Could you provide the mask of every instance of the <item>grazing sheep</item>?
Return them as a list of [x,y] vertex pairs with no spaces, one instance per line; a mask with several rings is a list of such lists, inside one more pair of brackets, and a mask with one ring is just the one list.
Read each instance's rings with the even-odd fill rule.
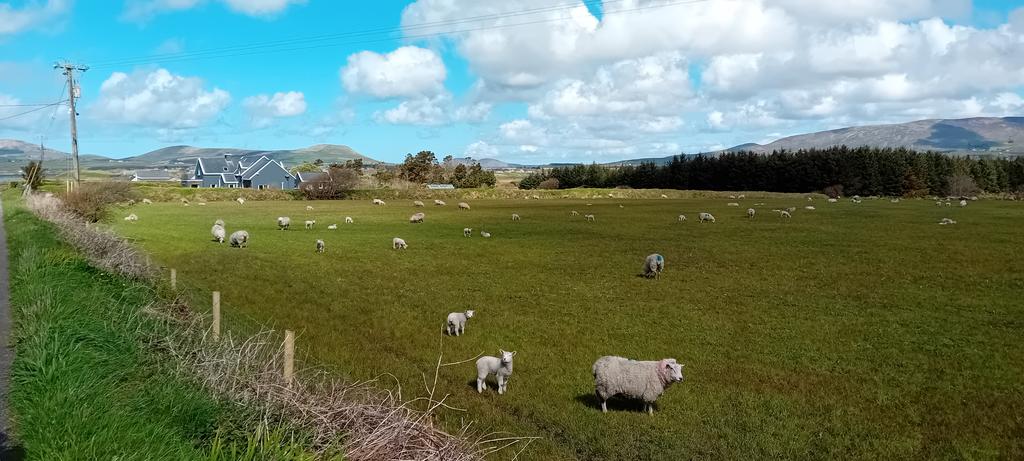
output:
[[938,206],[942,206],[943,204],[943,202],[939,201],[935,201],[935,205]]
[[336,230],[338,227],[338,225],[336,224],[331,224],[326,228],[329,230]]
[[804,208],[807,210],[809,210],[813,211],[817,209],[813,206],[806,206]]
[[372,204],[381,206],[385,205],[385,202],[384,201],[380,199],[375,198],[372,200]]
[[539,195],[534,194],[533,196],[532,194],[532,198],[538,200],[541,198]]
[[138,216],[133,213],[131,214],[130,214],[124,218],[125,221],[134,222],[138,220]]
[[664,258],[661,254],[654,253],[646,257],[643,269],[643,275],[648,278],[660,278],[660,274],[663,272],[665,264]]
[[796,207],[789,207],[785,209],[790,213],[792,213],[796,211]]
[[491,236],[490,232],[482,231],[480,233],[482,237],[486,238],[490,238]]
[[458,205],[459,210],[470,210],[471,208],[469,204],[465,202],[459,202]]
[[734,195],[729,195],[729,197],[728,195],[729,199],[736,199],[736,196]]
[[206,202],[200,202],[196,205],[202,206],[206,206]]
[[578,216],[581,214],[578,211],[574,210],[571,211],[571,216]]
[[661,194],[660,197],[663,198],[667,198],[669,197],[665,194]]
[[346,224],[350,224],[354,223],[353,218],[347,216],[346,218],[345,216],[345,222]]
[[448,314],[446,322],[446,330],[449,336],[461,336],[465,331],[465,325],[468,319],[473,317],[475,310],[468,310],[464,312],[453,312]]
[[407,244],[403,239],[396,237],[394,238],[393,239],[393,249],[407,249]]
[[702,223],[706,221],[711,221],[709,222],[715,223],[716,221],[715,217],[711,214],[709,213],[703,212],[699,214],[699,222]]
[[416,207],[423,207],[425,206],[423,202],[421,201],[417,200],[413,202],[413,206]]
[[737,197],[737,199],[745,199],[745,194],[739,194]]
[[602,412],[607,412],[607,400],[614,396],[619,395],[643,401],[645,409],[649,414],[653,414],[653,404],[664,391],[673,384],[683,380],[682,367],[675,359],[668,358],[657,361],[638,361],[616,356],[604,356],[595,361],[592,370],[595,381],[595,392],[601,403]]
[[837,203],[838,201],[838,199],[834,198],[829,198],[827,199],[828,203]]
[[187,205],[191,202],[186,198],[182,197],[180,200],[183,204]]
[[477,371],[477,387],[478,393],[482,393],[487,388],[486,377],[492,374],[496,375],[498,393],[503,394],[507,389],[508,382],[513,371],[513,358],[516,353],[515,351],[509,352],[503,350],[499,350],[500,358],[491,356],[485,356],[478,359],[476,363]]
[[229,237],[230,246],[235,247],[242,248],[246,247],[249,239],[249,233],[244,230],[240,230],[231,234],[230,239]]
[[142,198],[142,203],[145,204],[151,204],[153,203],[151,199],[145,198],[143,200]]
[[464,237],[471,237],[472,233],[472,229],[470,228],[465,228],[463,229]]
[[949,207],[950,205],[951,207],[951,203],[950,201],[946,201],[945,204],[945,206]]
[[416,213],[411,216],[409,220],[410,223],[423,223],[423,222],[425,218],[425,214],[420,212],[421,213]]
[[854,197],[856,198],[851,199],[851,202],[855,204],[858,204],[862,202],[863,201],[859,198]]
[[225,239],[225,235],[226,233],[225,228],[221,225],[215,224],[211,229],[211,233],[213,237],[213,240],[219,243],[223,243]]
[[735,202],[731,202],[727,204],[727,206],[734,207],[738,207],[739,205],[739,203]]
[[752,219],[753,218],[755,217],[756,211],[756,210],[752,208],[748,208],[747,211],[747,217]]
[[313,228],[316,222],[315,220],[308,220],[304,221],[304,226],[306,230],[309,230]]
[[136,204],[136,201],[134,199],[130,199],[127,201],[127,205],[130,206],[132,206]]
[[244,198],[240,197],[235,200],[241,205],[245,205],[244,204],[246,200]]
[[956,224],[956,221],[949,218],[942,218],[942,220],[938,223],[941,225]]
[[959,202],[959,203],[961,207],[966,207],[967,205],[967,201],[962,199]]
[[586,221],[591,222],[597,221],[594,215],[592,214],[588,214],[584,216],[586,220]]
[[438,199],[435,199],[434,202],[435,206],[446,206],[446,202],[443,201]]
[[325,244],[323,240],[322,239],[318,239],[317,241],[316,239],[316,253],[324,253],[325,249]]
[[972,201],[977,201],[978,199],[978,197],[976,196],[972,196],[968,198]]
[[791,214],[789,211],[783,210],[781,211],[780,212],[780,217],[783,218],[791,218]]
[[680,214],[679,216],[678,214],[677,221],[679,222],[683,222],[687,220],[687,218],[684,214]]
[[807,201],[813,201],[813,197],[809,196],[807,197]]
[[308,205],[306,207],[307,212],[308,211],[312,211],[315,209],[312,206]]
[[899,203],[900,201],[900,199],[898,198],[894,198],[889,201],[892,203]]
[[278,217],[277,222],[279,230],[288,230],[290,226],[290,218],[288,217]]
[[214,224],[214,225],[218,225],[222,227],[226,227],[225,224],[225,222],[221,219],[217,219]]
[[514,213],[513,213],[511,217],[512,221],[517,221],[521,220],[520,216],[518,214]]

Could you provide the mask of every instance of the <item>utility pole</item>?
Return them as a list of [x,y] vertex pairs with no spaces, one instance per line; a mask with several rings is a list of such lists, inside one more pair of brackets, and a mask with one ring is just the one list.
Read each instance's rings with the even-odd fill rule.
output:
[[89,66],[74,64],[66,61],[55,63],[54,68],[63,70],[63,74],[67,77],[67,83],[69,91],[70,122],[71,136],[71,149],[73,168],[73,187],[78,188],[80,181],[80,171],[78,150],[76,112],[76,100],[81,94],[80,90],[74,77],[74,71],[84,72],[88,70]]

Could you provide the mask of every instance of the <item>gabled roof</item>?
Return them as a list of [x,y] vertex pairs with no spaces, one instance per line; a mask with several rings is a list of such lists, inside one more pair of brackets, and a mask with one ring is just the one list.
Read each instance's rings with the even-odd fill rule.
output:
[[249,180],[254,176],[265,166],[271,161],[268,157],[262,156],[254,162],[243,170],[241,174],[243,180]]
[[211,158],[198,158],[197,160],[202,174],[220,174],[227,173],[236,174],[238,167],[234,161],[220,157],[215,157]]
[[324,172],[297,172],[296,175],[300,183],[301,182],[322,182],[331,180],[330,175]]
[[227,183],[233,184],[237,184],[238,183],[237,176],[233,173],[219,173],[221,174],[217,174],[222,177],[222,182]]

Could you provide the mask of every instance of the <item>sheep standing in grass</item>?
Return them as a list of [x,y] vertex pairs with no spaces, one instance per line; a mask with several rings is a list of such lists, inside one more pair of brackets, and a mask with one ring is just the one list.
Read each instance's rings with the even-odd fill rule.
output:
[[130,214],[124,218],[125,221],[134,222],[138,220],[138,216],[133,213],[131,214]]
[[235,247],[242,248],[246,247],[249,239],[249,233],[244,230],[240,230],[231,234],[230,239],[229,237],[230,246]]
[[752,208],[748,208],[747,211],[747,217],[751,219],[755,218],[756,210]]
[[966,207],[967,205],[967,201],[962,199],[959,202],[959,203],[961,207]]
[[519,215],[515,213],[513,213],[511,218],[513,222],[514,221],[518,221],[521,219]]
[[588,214],[584,216],[587,222],[595,222],[596,220],[595,216],[592,214]]
[[279,230],[288,230],[290,226],[290,218],[288,217],[278,217],[277,222]]
[[781,211],[780,212],[780,217],[783,218],[791,218],[791,214],[789,211],[783,210]]
[[223,243],[225,239],[226,232],[224,226],[216,224],[211,227],[211,233],[213,237],[213,240],[219,243]]
[[304,226],[306,230],[309,230],[313,228],[316,222],[315,220],[307,220],[304,222]]
[[305,207],[307,211],[313,211],[314,209],[315,208],[309,205],[308,205]]
[[435,199],[434,202],[435,206],[446,206],[446,202],[443,201],[438,199]]
[[448,314],[446,324],[447,333],[452,336],[461,336],[465,331],[465,326],[468,319],[473,317],[475,310],[468,310],[464,312],[453,312]]
[[459,202],[458,205],[458,209],[461,210],[470,210],[471,208],[469,204],[465,202]]
[[206,203],[204,202],[199,202],[198,205],[201,206],[206,206]]
[[479,358],[476,363],[477,371],[477,387],[478,393],[482,393],[487,388],[486,379],[491,374],[496,375],[498,394],[504,394],[507,390],[507,386],[513,371],[513,358],[516,353],[515,351],[509,352],[499,349],[500,357],[486,356]]
[[244,204],[246,200],[244,198],[240,197],[235,200],[241,205],[245,205]]
[[796,211],[796,207],[789,207],[785,209],[787,212],[792,213]]
[[595,392],[601,403],[602,412],[607,412],[607,400],[614,396],[619,395],[643,401],[645,409],[649,414],[653,414],[653,405],[663,392],[673,384],[683,380],[682,369],[683,365],[678,363],[675,359],[668,358],[657,361],[638,361],[616,356],[605,356],[600,358],[594,363],[592,370],[595,381]]
[[942,218],[942,220],[938,223],[941,225],[957,224],[956,223],[956,221],[949,218]]
[[463,229],[464,237],[471,237],[472,233],[472,229],[470,228],[465,228]]
[[678,214],[677,221],[680,222],[684,222],[688,219],[687,218],[684,214],[680,214],[679,216]]
[[665,194],[661,194],[660,197],[662,198],[666,198],[667,200],[668,196]]
[[214,224],[215,225],[217,225],[221,227],[226,227],[225,224],[225,222],[221,219],[217,219]]
[[332,224],[327,227],[328,230],[336,230],[338,227],[338,225],[336,224]]
[[581,214],[578,211],[574,210],[571,211],[571,216],[578,216]]
[[804,208],[807,210],[813,211],[817,209],[813,206],[805,206]]
[[745,194],[741,194],[737,196],[737,199],[745,199]]
[[396,237],[394,238],[393,239],[393,249],[407,249],[407,244],[403,239]]
[[490,232],[482,231],[480,233],[482,237],[486,238],[490,238],[491,236]]
[[837,203],[838,201],[838,199],[834,198],[828,198],[827,201],[829,203]]
[[324,253],[325,249],[325,243],[322,239],[318,239],[317,241],[316,239],[316,248],[315,252],[320,254]]
[[345,217],[345,222],[346,224],[350,224],[354,223],[354,222],[353,218],[349,217]]
[[727,204],[727,206],[736,207],[740,206],[739,205],[739,203],[735,202],[731,202]]
[[145,198],[143,200],[142,198],[142,203],[145,204],[151,204],[153,203],[151,199]]
[[375,205],[381,206],[385,205],[385,202],[384,201],[380,199],[375,198],[372,200],[372,204]]
[[423,213],[415,213],[410,217],[409,222],[412,223],[423,223],[425,218],[425,214]]
[[423,207],[425,206],[423,202],[419,200],[417,200],[413,202],[413,206],[416,207]]
[[699,222],[702,223],[706,221],[711,221],[709,222],[715,223],[716,221],[715,217],[711,214],[709,213],[703,212],[699,214]]
[[660,278],[660,274],[663,272],[665,264],[664,257],[659,254],[655,253],[646,257],[643,270],[644,276],[648,278]]

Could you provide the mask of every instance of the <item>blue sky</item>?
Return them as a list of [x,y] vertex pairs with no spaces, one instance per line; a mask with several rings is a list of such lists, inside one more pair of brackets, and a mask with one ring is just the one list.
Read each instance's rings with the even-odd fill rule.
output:
[[67,150],[67,111],[48,109],[14,117],[29,108],[15,106],[56,101],[64,80],[51,64],[61,58],[92,66],[81,78],[80,143],[82,152],[124,157],[175,144],[266,149],[295,148],[321,143],[346,144],[371,157],[392,162],[418,150],[520,161],[601,161],[701,151],[847,125],[897,122],[925,118],[1024,114],[1024,11],[1015,2],[988,0],[647,0],[478,2],[462,0],[347,2],[316,0],[142,0],[111,1],[31,0],[0,3],[0,137],[36,142],[41,135],[55,148]]

